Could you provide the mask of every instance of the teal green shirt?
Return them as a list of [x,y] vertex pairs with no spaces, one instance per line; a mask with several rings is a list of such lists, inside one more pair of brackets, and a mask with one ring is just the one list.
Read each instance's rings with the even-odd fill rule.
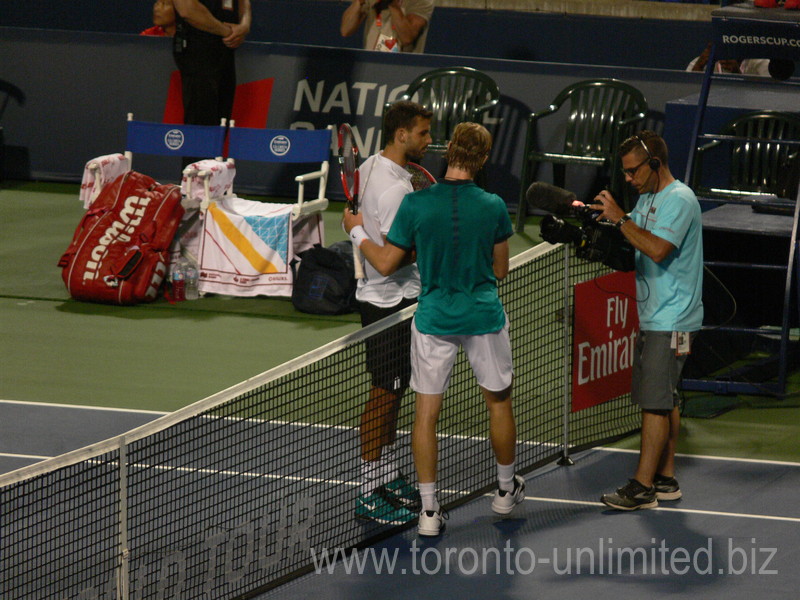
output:
[[497,291],[497,283],[493,269],[493,252],[495,244],[505,241],[514,233],[505,203],[499,196],[486,192],[471,181],[457,182],[442,181],[425,190],[406,195],[387,236],[389,243],[407,250],[415,249],[422,287],[414,323],[421,333],[436,335],[477,335],[499,331],[505,324],[505,313]]

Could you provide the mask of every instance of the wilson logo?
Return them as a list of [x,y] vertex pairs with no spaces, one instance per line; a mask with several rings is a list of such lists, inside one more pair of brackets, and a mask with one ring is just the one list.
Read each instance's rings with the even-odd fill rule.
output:
[[101,264],[108,251],[109,246],[116,242],[126,243],[131,241],[137,227],[141,222],[151,198],[131,196],[125,200],[124,206],[120,213],[119,220],[115,220],[106,230],[91,253],[91,260],[87,260],[82,280],[92,280],[96,279]]

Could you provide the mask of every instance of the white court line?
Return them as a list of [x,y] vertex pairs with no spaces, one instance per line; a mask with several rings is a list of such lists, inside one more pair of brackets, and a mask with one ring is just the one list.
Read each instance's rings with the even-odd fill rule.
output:
[[9,458],[21,458],[28,459],[45,460],[54,457],[50,456],[30,455],[24,454],[4,453],[0,453],[0,457]]
[[[186,473],[197,473],[252,478],[260,478],[276,480],[302,481],[315,484],[323,483],[334,485],[347,485],[353,487],[361,485],[353,480],[325,479],[317,477],[298,476],[270,473],[247,472],[191,467],[180,467],[165,465],[152,465],[137,463],[132,463],[130,468],[153,469],[163,471],[174,471]],[[667,507],[659,507],[646,510],[727,517],[800,523],[800,518],[786,517],[771,515],[739,513],[694,509]],[[601,502],[526,496],[525,501],[563,504],[609,508]],[[49,457],[0,453],[0,457],[14,457],[44,459]],[[464,495],[470,493],[457,490],[441,490],[439,491]],[[494,492],[485,494],[484,497],[494,497]]]
[[[762,464],[796,467],[800,467],[800,462],[783,461],[763,459],[754,459],[734,457],[726,457],[707,455],[699,455],[693,454],[677,453],[675,457],[694,458],[709,460]],[[594,450],[606,451],[610,452],[633,453],[638,454],[640,450],[604,447],[598,447],[587,450],[587,452]]]
[[[170,414],[169,412],[147,410],[141,409],[131,409],[41,402],[10,400],[0,399],[0,405],[4,403],[11,404],[35,406],[43,406],[57,408],[67,408],[97,411],[119,412],[137,414],[148,414],[159,416]],[[765,464],[800,467],[800,462],[759,459],[678,453],[676,456],[709,460],[737,462],[759,464]],[[306,427],[327,428],[337,430],[355,430],[359,427],[336,425],[320,424],[300,421],[294,422],[279,420],[273,420],[269,422],[281,425],[291,425],[299,427]],[[627,453],[639,453],[637,449],[627,449],[601,446],[582,451],[580,453],[596,451]],[[452,439],[487,440],[488,437],[480,436],[450,435],[443,433],[438,437],[446,437]],[[553,444],[526,440],[517,442],[524,445],[551,445]],[[398,434],[410,435],[410,431],[399,429]],[[225,419],[235,419],[235,417],[225,417]]]
[[[129,466],[144,469],[156,468],[156,470],[221,475],[237,477],[260,478],[275,480],[283,479],[296,482],[301,481],[317,484],[346,485],[353,487],[360,485],[359,483],[351,480],[329,479],[314,477],[295,476],[269,473],[243,472],[228,470],[220,470],[204,468],[182,467],[163,465],[133,464]],[[800,523],[800,518],[785,517],[770,515],[739,513],[706,510],[665,507],[659,507],[647,510],[716,516],[735,518],[742,518]],[[585,501],[527,496],[524,500],[529,501],[579,505],[608,508],[603,503],[594,501]],[[468,496],[469,492],[448,489],[439,491]],[[487,497],[494,497],[494,492],[483,495]]]
[[131,409],[82,405],[54,403],[26,401],[0,399],[0,404],[12,404],[30,406],[42,406],[52,408],[60,408],[75,409],[97,411],[120,412],[136,414],[150,414],[158,416],[165,416],[168,412],[155,411],[139,409]]
[[[147,414],[158,416],[169,414],[165,412],[136,409],[127,409],[107,407],[10,400],[0,399],[0,403],[30,406],[44,406],[54,408],[65,408],[95,411],[120,412],[134,414]],[[800,463],[797,462],[704,455],[684,454],[679,453],[675,456],[717,461],[724,461],[782,466],[800,467]],[[327,428],[337,430],[356,430],[358,427],[300,422],[290,422],[273,419],[272,423],[280,425],[291,425],[301,427]],[[625,453],[638,453],[638,450],[606,447],[597,447],[582,451],[576,454],[586,454],[597,451]],[[246,473],[189,468],[185,470],[228,475],[237,475],[249,477],[265,476],[264,474]],[[0,457],[45,460],[53,457],[45,456],[5,453],[0,453]],[[482,436],[471,436],[442,434],[436,437],[445,437],[478,441],[488,439]],[[800,519],[796,519],[764,516],[758,517],[742,514],[741,517],[766,519],[773,518],[800,522]],[[675,510],[705,514],[716,514],[712,512],[683,509],[659,508],[655,510]],[[552,445],[540,442],[521,440],[520,445]],[[564,500],[563,502],[580,504],[580,501],[574,501]],[[600,503],[586,502],[586,504],[604,506]],[[169,469],[184,469],[179,467],[165,467]],[[410,434],[410,432],[398,430],[402,434]],[[737,513],[719,513],[733,516]],[[541,499],[543,501],[556,501],[552,500]]]
[[[767,515],[739,513],[693,509],[676,508],[659,506],[648,510],[668,512],[674,512],[738,518],[746,518],[762,520],[771,520],[800,523],[800,518],[786,517]],[[553,503],[592,506],[609,508],[601,502],[560,499],[537,497],[526,496],[525,500],[529,501]],[[495,494],[486,494],[486,496],[492,496]]]
[[[54,408],[81,409],[85,410],[123,412],[135,414],[150,414],[158,416],[163,416],[171,413],[165,412],[135,409],[129,409],[53,403],[27,401],[7,400],[0,399],[0,405],[5,403],[10,404],[24,405],[36,407],[43,406]],[[260,419],[236,417],[216,417],[212,415],[206,415],[206,418],[219,418],[229,421],[243,420],[257,421],[282,426],[290,425],[300,428],[314,428],[347,431],[359,431],[359,426],[334,425],[301,421],[288,421],[277,419]],[[472,436],[442,433],[437,437],[451,439],[460,439],[482,441],[488,441],[489,437],[476,435]],[[554,445],[549,443],[522,440],[517,443],[523,445]],[[396,433],[411,436],[411,430],[398,429]]]
[[[157,416],[163,416],[171,413],[165,412],[140,409],[130,409],[41,402],[10,400],[0,399],[0,405],[4,403],[11,404],[35,406],[43,406],[57,408],[67,408],[97,411],[119,412],[137,414],[149,414]],[[726,461],[760,464],[767,464],[800,467],[800,462],[783,461],[762,459],[755,459],[679,453],[675,456],[709,460]],[[281,425],[292,425],[300,427],[308,427],[327,428],[337,430],[355,430],[359,428],[351,426],[332,425],[304,422],[293,422],[278,420],[274,420],[270,422]],[[600,446],[586,450],[579,453],[598,451],[628,453],[638,453],[639,450],[607,447]],[[489,438],[482,436],[471,436],[442,434],[442,436],[457,439],[464,439],[485,440]],[[521,440],[519,444],[530,445],[541,445],[543,442]],[[410,435],[410,431],[398,430],[399,434]],[[229,420],[233,417],[224,417]],[[12,454],[8,456],[18,456]]]

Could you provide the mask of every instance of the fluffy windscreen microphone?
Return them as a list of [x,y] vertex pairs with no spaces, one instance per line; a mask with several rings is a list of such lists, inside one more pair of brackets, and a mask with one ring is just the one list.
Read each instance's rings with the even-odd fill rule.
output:
[[562,188],[543,182],[535,182],[529,186],[526,195],[526,200],[528,204],[540,209],[551,213],[557,216],[568,216],[571,214],[572,204],[577,198],[574,193]]

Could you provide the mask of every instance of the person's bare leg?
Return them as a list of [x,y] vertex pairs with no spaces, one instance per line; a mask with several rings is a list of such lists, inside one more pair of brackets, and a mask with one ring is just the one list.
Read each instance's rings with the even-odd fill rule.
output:
[[443,394],[425,394],[417,392],[416,399],[415,418],[412,433],[412,449],[419,483],[435,483],[436,477],[438,454],[438,442],[436,436],[436,427],[442,404]]
[[511,387],[497,393],[481,387],[489,413],[490,425],[490,437],[494,453],[498,463],[502,465],[510,465],[515,461],[516,439],[516,429],[511,400]]
[[370,395],[362,413],[360,430],[361,446],[361,456],[363,460],[372,462],[380,459],[382,448],[394,441],[394,436],[389,432],[396,427],[396,421],[400,399],[397,394],[381,388],[373,386],[370,390]]
[[669,414],[669,432],[668,439],[659,461],[657,468],[656,473],[668,477],[674,477],[675,471],[675,455],[678,438],[680,430],[680,412],[677,406]]
[[653,485],[653,479],[666,447],[670,431],[670,413],[663,411],[657,412],[642,410],[642,425],[640,455],[635,477],[641,484],[649,488]]

